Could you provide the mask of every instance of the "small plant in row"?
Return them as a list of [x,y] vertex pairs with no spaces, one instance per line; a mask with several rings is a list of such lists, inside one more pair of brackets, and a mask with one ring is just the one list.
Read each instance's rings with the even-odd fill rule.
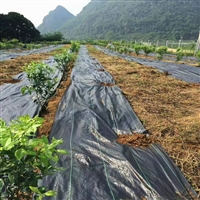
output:
[[198,61],[198,67],[200,67],[200,51],[199,51],[194,55],[197,57]]
[[156,51],[155,49],[157,55],[156,56],[158,60],[162,60],[165,53],[166,55],[167,51],[167,47],[165,46],[161,46],[157,48],[156,47]]
[[54,57],[54,58],[58,65],[57,68],[62,71],[68,71],[70,64],[75,61],[76,57],[76,54],[74,53],[69,52],[71,51],[65,50],[63,52],[59,54],[55,54]]
[[[40,61],[41,62],[31,62],[31,63],[24,66],[23,69],[26,73],[28,79],[30,83],[31,84],[26,86],[21,89],[22,94],[24,94],[27,92],[32,95],[32,91],[36,93],[36,102],[39,103],[42,108],[45,104],[47,99],[49,99],[53,94],[55,89],[55,85],[56,85],[58,81],[56,78],[52,78],[52,73],[53,75],[54,71],[51,67],[44,63]],[[58,65],[57,68],[62,71],[66,70],[67,71],[71,63],[75,61],[76,58],[76,54],[67,50],[65,48],[62,53],[58,54],[55,55],[54,58]],[[75,42],[71,47],[71,51],[73,50],[73,51],[77,52],[80,47],[79,43]]]
[[183,49],[181,48],[177,48],[176,53],[176,60],[177,62],[181,60],[183,58],[184,54]]
[[32,94],[33,90],[36,94],[36,102],[40,104],[41,108],[42,107],[45,105],[46,99],[49,99],[52,95],[54,92],[54,87],[57,83],[57,79],[51,77],[51,74],[54,73],[54,70],[46,64],[42,62],[31,62],[31,63],[24,66],[23,69],[26,73],[28,79],[30,83],[31,84],[26,86],[21,89],[22,94],[24,94],[27,92],[30,94]]
[[71,41],[71,45],[70,50],[73,52],[78,53],[78,52],[80,48],[80,43],[75,41]]
[[66,151],[56,148],[63,142],[60,138],[59,140],[53,138],[50,144],[47,136],[42,136],[41,138],[37,138],[35,134],[37,130],[43,123],[44,119],[37,116],[33,118],[27,115],[25,116],[20,116],[17,120],[11,121],[8,126],[4,120],[0,119],[0,130],[1,134],[0,141],[0,199],[14,200],[25,199],[31,199],[33,192],[34,194],[34,199],[41,200],[46,196],[55,196],[56,193],[54,191],[50,190],[44,186],[38,186],[38,181],[42,179],[45,175],[51,175],[63,169],[61,168],[57,168],[56,165],[60,156],[67,153]]
[[144,45],[143,44],[142,49],[144,52],[146,56],[147,57],[149,53],[151,53],[155,51],[155,47],[154,46],[150,46]]
[[142,46],[138,44],[134,45],[133,46],[134,50],[137,56],[140,54],[140,50],[142,49]]

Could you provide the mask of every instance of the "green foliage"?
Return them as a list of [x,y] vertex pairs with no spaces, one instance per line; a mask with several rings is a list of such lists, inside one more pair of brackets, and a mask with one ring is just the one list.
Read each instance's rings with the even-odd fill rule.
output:
[[63,34],[60,32],[55,32],[53,33],[49,33],[41,35],[40,41],[45,41],[49,42],[58,41],[62,41],[63,39]]
[[183,58],[184,54],[184,53],[182,49],[183,48],[177,48],[176,55],[176,61],[178,62],[179,61]]
[[71,41],[71,45],[70,50],[73,52],[77,53],[79,51],[80,47],[80,43],[75,41]]
[[15,39],[19,40],[21,42],[29,42],[37,40],[40,36],[40,32],[35,28],[32,22],[27,19],[22,15],[18,13],[14,12],[9,12],[7,15],[1,14],[0,15],[1,28],[0,35],[0,40],[2,41],[3,38],[10,40]]
[[50,74],[53,73],[53,69],[51,68],[47,65],[41,62],[31,62],[31,63],[23,67],[23,69],[26,73],[29,80],[31,84],[22,88],[22,94],[23,94],[28,91],[31,94],[34,90],[36,93],[37,97],[37,101],[42,107],[47,99],[50,98],[54,91],[53,92],[53,88],[57,82],[57,80],[50,77]]
[[20,116],[17,120],[13,121],[8,125],[0,118],[0,130],[1,134],[0,141],[0,198],[10,200],[18,200],[24,198],[30,198],[32,192],[34,192],[38,200],[46,196],[51,196],[55,195],[55,191],[49,191],[43,186],[38,187],[38,180],[42,179],[43,176],[52,174],[61,169],[55,167],[54,164],[59,160],[59,155],[63,154],[67,154],[67,152],[63,150],[57,150],[57,146],[62,143],[62,140],[56,140],[54,137],[50,144],[47,138],[44,134],[41,138],[36,138],[35,134],[37,130],[42,124],[44,120],[38,116],[31,118],[27,115],[25,116]]
[[15,45],[19,43],[19,40],[17,39],[13,39],[9,41],[11,44],[15,44]]
[[135,45],[133,46],[135,51],[136,55],[139,55],[139,53],[142,48],[142,46],[140,45]]
[[163,55],[167,53],[167,49],[169,49],[165,46],[161,46],[157,48],[155,49],[157,50],[155,50],[157,54],[157,58],[158,60],[162,60],[163,59]]
[[122,47],[120,47],[118,51],[119,51],[120,54],[125,53],[126,53],[126,48]]
[[[105,47],[108,45],[109,41],[107,40],[96,40],[96,42],[95,40],[93,44]],[[92,45],[92,42],[91,43]]]
[[148,56],[148,54],[155,51],[155,48],[152,46],[148,46],[144,45],[143,47],[142,45],[142,48],[146,56]]
[[197,40],[199,28],[199,0],[186,1],[168,0],[170,1],[158,0],[151,0],[135,1],[137,0],[126,1],[118,0],[118,2],[109,0],[104,1],[92,1],[74,18],[68,21],[59,29],[64,35],[67,38],[75,40],[88,39],[107,39],[118,40],[122,39],[133,40],[173,40],[188,39]]
[[194,55],[197,57],[198,61],[198,64],[200,68],[200,51],[199,51]]
[[132,48],[130,47],[128,48],[127,49],[127,53],[130,54],[133,52]]
[[22,47],[24,44],[19,41],[20,40],[14,39],[8,40],[3,38],[2,41],[1,43],[0,41],[0,49],[9,49],[13,48]]
[[69,69],[70,63],[74,62],[76,58],[76,54],[68,52],[67,50],[64,50],[62,53],[58,54],[55,55],[54,58],[57,63],[58,63],[58,67],[61,71],[65,70],[67,71]]
[[111,43],[108,43],[106,47],[106,48],[111,50],[115,50],[115,46]]

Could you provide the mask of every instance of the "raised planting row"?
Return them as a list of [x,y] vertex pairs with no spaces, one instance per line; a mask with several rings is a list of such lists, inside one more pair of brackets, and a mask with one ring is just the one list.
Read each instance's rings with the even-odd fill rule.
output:
[[112,43],[107,43],[109,44],[105,47],[111,50],[116,51],[122,54],[122,53],[131,55],[130,54],[134,53],[138,56],[144,55],[147,57],[151,58],[155,58],[158,60],[163,60],[174,61],[178,62],[179,61],[183,61],[192,64],[196,66],[200,66],[200,51],[196,52],[193,50],[183,50],[182,48],[178,48],[174,50],[170,49],[166,46],[162,46],[156,47],[157,46],[148,45],[125,43],[114,42]]
[[38,187],[38,181],[45,175],[54,173],[60,169],[52,166],[52,162],[57,162],[60,154],[66,154],[66,150],[57,149],[57,146],[62,143],[62,139],[58,140],[54,139],[50,144],[46,135],[37,138],[37,130],[42,124],[45,119],[38,117],[42,108],[46,108],[45,105],[53,94],[60,83],[64,73],[68,72],[71,62],[74,62],[77,50],[80,48],[73,44],[69,49],[64,49],[62,53],[58,54],[46,60],[35,62],[31,62],[23,67],[24,72],[17,75],[15,78],[21,80],[15,84],[4,84],[0,87],[1,101],[1,111],[0,128],[1,132],[0,143],[0,163],[1,167],[0,174],[0,198],[3,199],[13,200],[24,199],[32,199],[33,193],[35,198],[40,200],[45,196],[51,196],[55,195],[55,192],[43,187]]
[[199,67],[195,67],[183,64],[172,63],[168,62],[161,61],[151,60],[147,58],[138,58],[130,55],[124,54],[122,54],[116,51],[110,50],[106,48],[98,46],[95,47],[102,51],[106,54],[108,55],[117,56],[130,61],[138,63],[142,65],[156,68],[162,72],[172,76],[178,79],[191,83],[200,83],[200,71]]

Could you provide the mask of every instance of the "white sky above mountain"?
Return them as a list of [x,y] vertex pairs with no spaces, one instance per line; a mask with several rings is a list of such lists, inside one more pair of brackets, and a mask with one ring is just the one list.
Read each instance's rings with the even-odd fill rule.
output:
[[60,5],[64,7],[75,16],[79,13],[80,13],[83,7],[87,5],[90,1],[91,0],[0,0],[0,13],[7,14],[9,13],[7,12],[17,12],[23,15],[35,25],[35,27],[39,26],[42,22],[44,17],[51,11],[55,9],[58,5]]

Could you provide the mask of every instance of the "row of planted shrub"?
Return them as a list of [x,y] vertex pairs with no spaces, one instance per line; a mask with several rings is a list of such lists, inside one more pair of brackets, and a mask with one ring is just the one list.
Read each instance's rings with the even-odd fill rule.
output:
[[[2,119],[0,119],[0,131],[1,135],[0,140],[0,199],[16,200],[21,199],[32,199],[33,194],[34,192],[34,199],[41,200],[46,196],[56,196],[55,192],[43,186],[38,186],[38,182],[44,175],[51,175],[63,169],[58,167],[51,163],[55,163],[59,160],[59,156],[63,154],[67,154],[66,150],[58,149],[58,145],[62,143],[62,139],[53,139],[50,143],[46,134],[39,138],[36,135],[37,130],[43,123],[44,119],[38,116],[31,118],[28,114],[25,116],[19,116],[18,119],[12,121],[8,124]],[[53,91],[52,89],[57,82],[57,79],[52,79],[50,75],[55,72],[46,64],[41,61],[37,62],[32,62],[22,68],[27,74],[30,84],[22,89],[22,93],[28,92],[32,94],[33,90],[36,93],[37,101],[41,106],[45,106],[43,100],[51,97]],[[55,54],[54,57],[57,63],[57,68],[62,71],[66,71],[69,69],[70,63],[75,61],[77,53],[80,47],[80,44],[72,41],[70,49],[63,49],[63,52],[59,54]]]
[[194,56],[198,59],[198,62],[200,62],[200,51],[199,51],[195,53],[195,51],[188,51],[184,50],[181,48],[177,48],[175,52],[172,51],[165,46],[161,46],[157,47],[155,46],[151,46],[139,44],[134,44],[128,43],[122,44],[119,42],[108,43],[107,48],[108,48],[112,50],[117,51],[120,53],[122,53],[129,54],[133,52],[137,54],[135,55],[139,55],[142,50],[146,56],[146,57],[151,53],[156,53],[156,57],[158,60],[162,60],[165,54],[175,54],[176,58],[176,61],[180,61],[183,57]]

